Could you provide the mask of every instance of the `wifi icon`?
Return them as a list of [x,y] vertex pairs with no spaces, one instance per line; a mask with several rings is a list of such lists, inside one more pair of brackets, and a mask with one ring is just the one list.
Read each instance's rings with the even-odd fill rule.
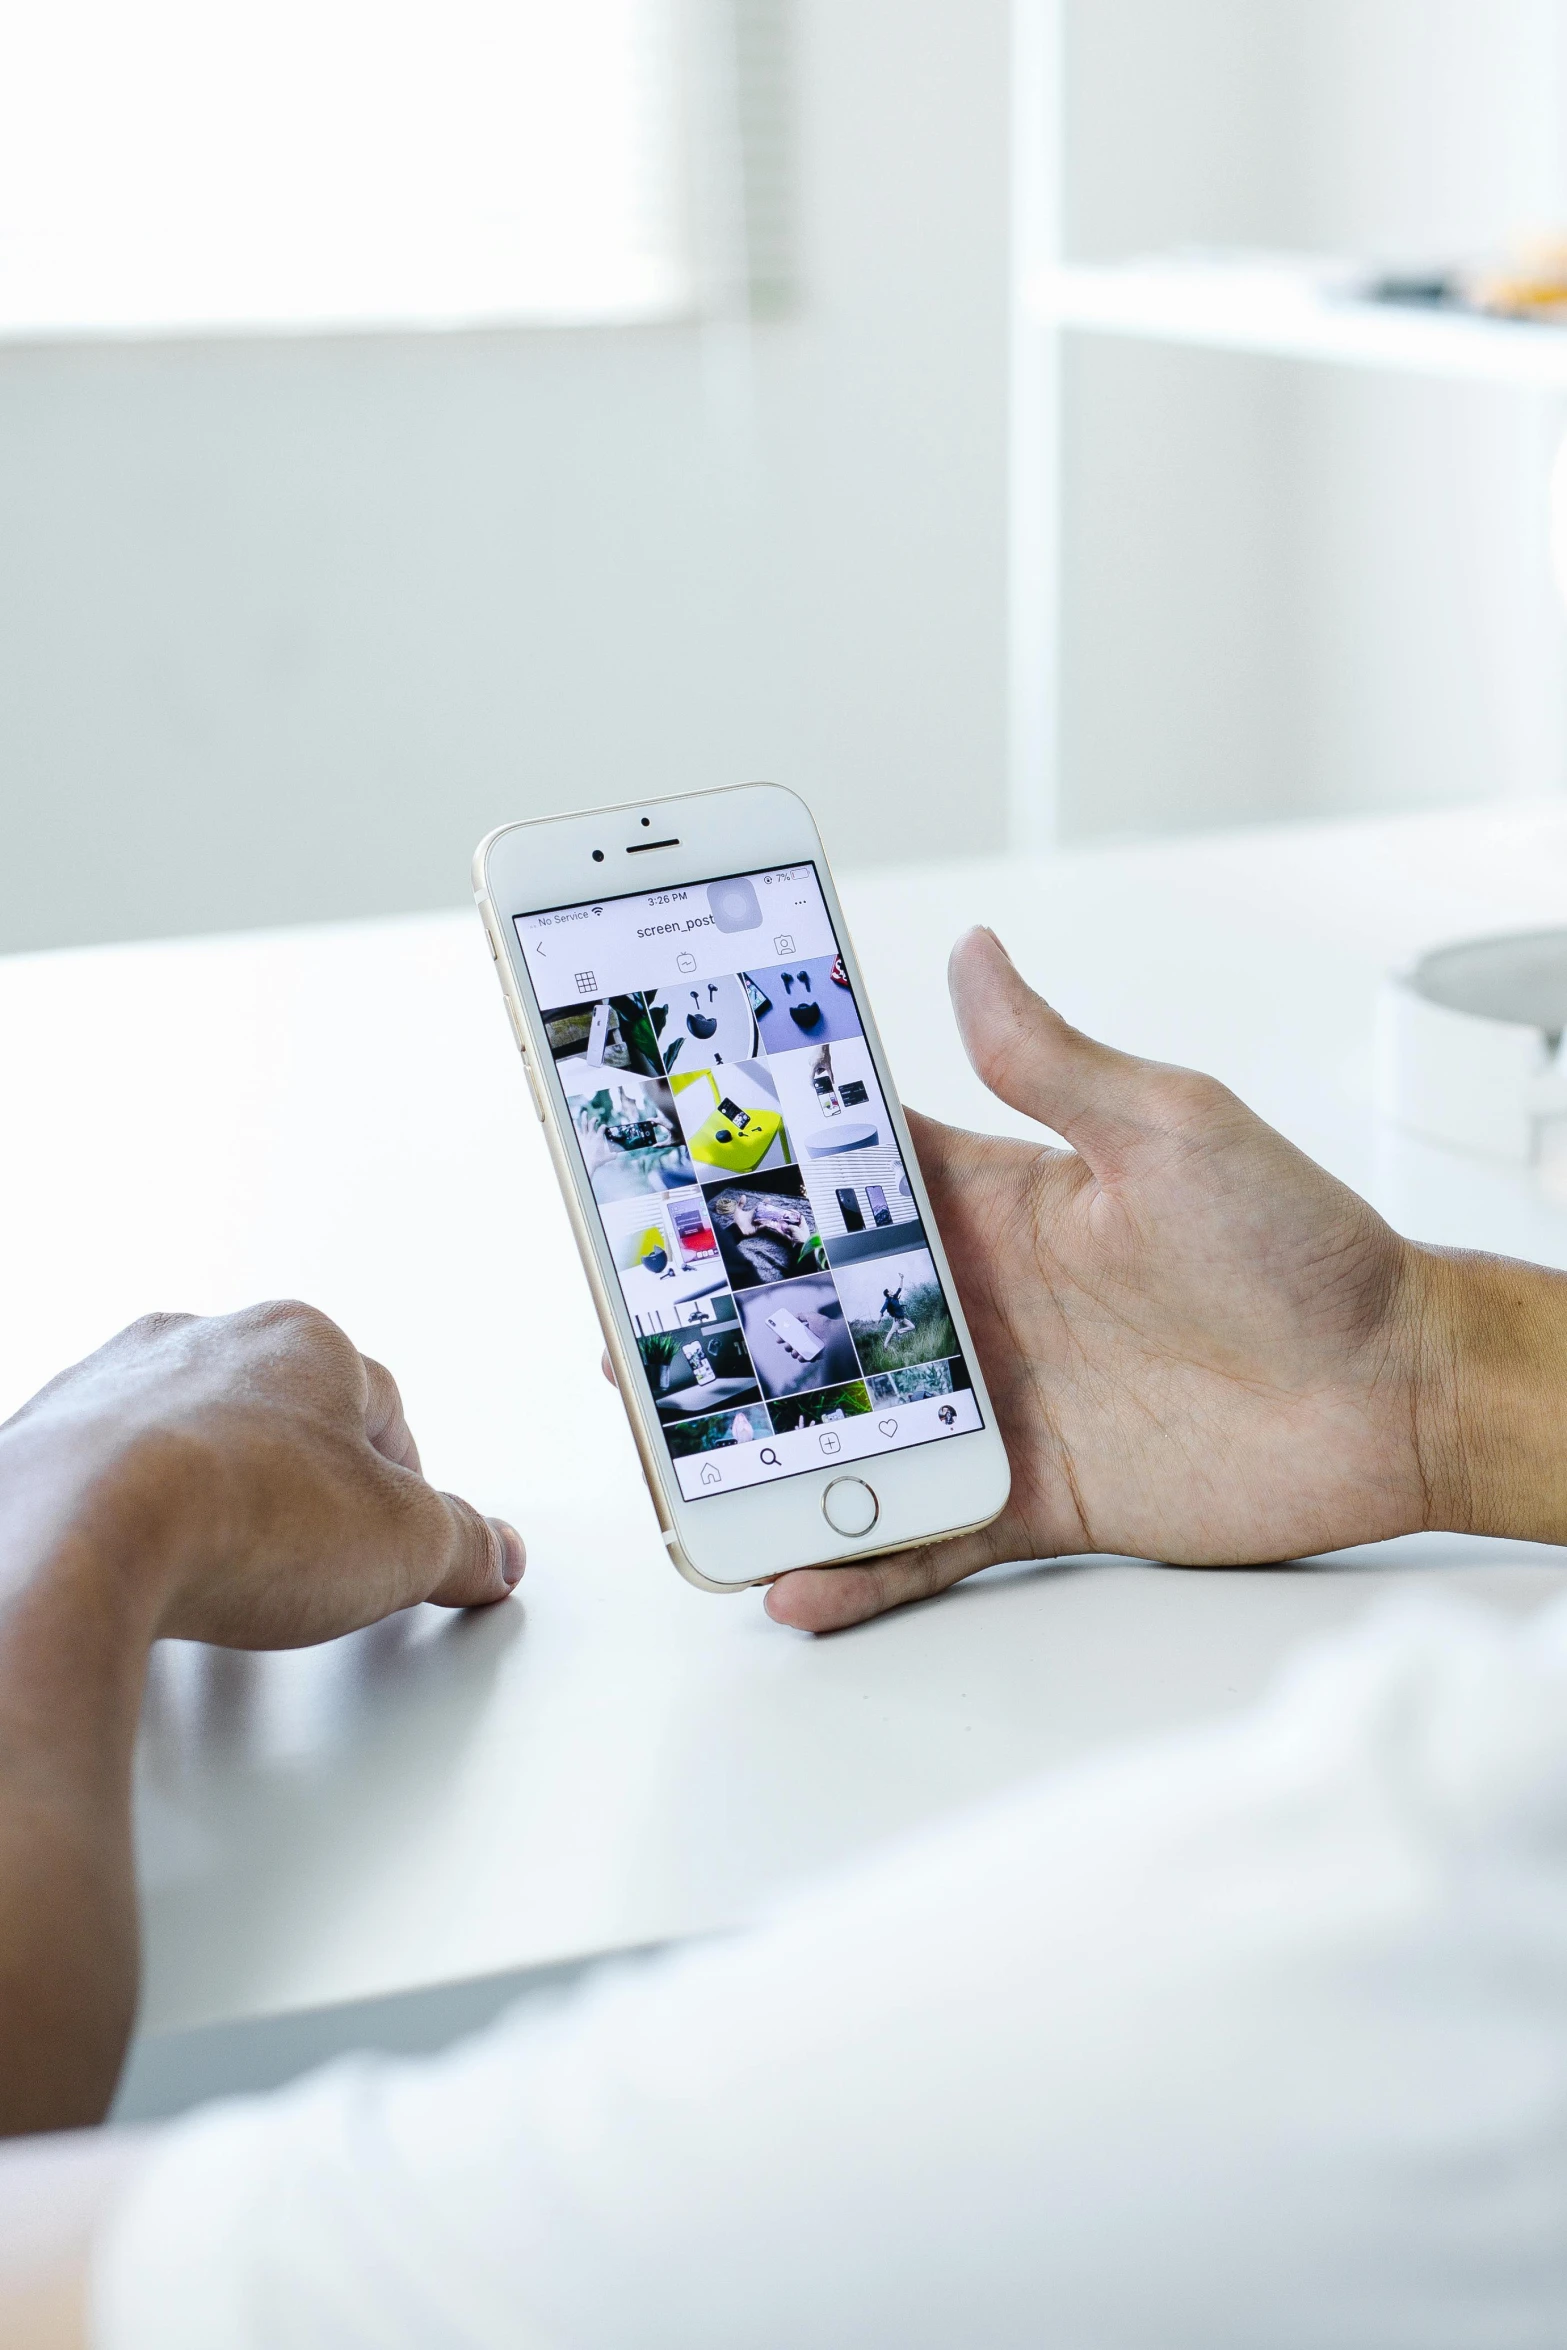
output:
[[602,914],[602,906],[597,905],[592,908],[593,915],[597,916]]

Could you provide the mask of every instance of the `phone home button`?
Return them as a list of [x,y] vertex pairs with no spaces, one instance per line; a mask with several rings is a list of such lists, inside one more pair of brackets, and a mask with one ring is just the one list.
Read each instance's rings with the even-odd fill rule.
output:
[[844,1477],[834,1480],[822,1494],[822,1509],[829,1525],[838,1533],[848,1537],[861,1537],[873,1530],[879,1515],[879,1502],[874,1490],[860,1478]]

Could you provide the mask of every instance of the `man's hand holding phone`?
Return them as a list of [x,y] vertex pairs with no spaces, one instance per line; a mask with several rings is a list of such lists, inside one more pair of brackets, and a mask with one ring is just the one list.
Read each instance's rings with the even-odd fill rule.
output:
[[1071,1149],[977,1136],[910,1114],[915,1143],[1012,1463],[1012,1497],[1003,1515],[979,1534],[853,1565],[792,1573],[770,1586],[765,1605],[778,1621],[818,1632],[846,1626],[1002,1561],[1102,1551],[1204,1566],[1266,1563],[1431,1527],[1562,1539],[1567,1513],[1557,1422],[1567,1378],[1567,1280],[1538,1268],[1416,1247],[1209,1077],[1132,1058],[1079,1034],[1029,988],[991,932],[973,930],[953,950],[949,983],[969,1058],[992,1092],[1065,1138]]

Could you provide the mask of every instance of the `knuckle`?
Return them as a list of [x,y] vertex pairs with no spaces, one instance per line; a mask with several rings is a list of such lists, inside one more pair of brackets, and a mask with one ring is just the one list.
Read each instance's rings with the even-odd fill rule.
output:
[[867,1567],[866,1575],[876,1613],[930,1597],[941,1586],[933,1550],[924,1549],[904,1553]]
[[944,1588],[946,1579],[944,1572],[945,1562],[938,1548],[932,1546],[919,1549],[908,1555],[904,1561],[905,1579],[904,1598],[909,1599],[923,1599],[931,1597]]
[[304,1300],[290,1297],[259,1301],[252,1310],[257,1319],[269,1325],[279,1325],[324,1323],[327,1318]]
[[1218,1080],[1202,1072],[1173,1067],[1160,1072],[1154,1087],[1154,1107],[1162,1122],[1177,1126],[1185,1126],[1205,1123],[1224,1111],[1234,1099]]
[[938,1548],[927,1548],[916,1555],[914,1577],[914,1586],[918,1596],[928,1598],[944,1590],[949,1583],[948,1563]]
[[500,1572],[500,1538],[484,1516],[463,1497],[449,1493],[443,1496],[455,1521],[457,1565],[478,1577]]
[[903,1552],[866,1571],[874,1578],[880,1610],[921,1602],[937,1596],[974,1569],[965,1562],[958,1545],[934,1544]]
[[1009,1068],[1016,1066],[1007,1055],[985,1049],[974,1054],[973,1061],[977,1075],[988,1090],[997,1094],[1007,1079]]
[[138,1317],[127,1326],[124,1336],[150,1342],[193,1323],[198,1317],[188,1312],[170,1311],[152,1311]]
[[399,1412],[401,1404],[400,1391],[394,1374],[377,1359],[365,1356],[362,1360],[368,1384],[372,1392],[391,1410]]
[[984,1084],[992,1091],[999,1091],[1016,1068],[1016,1040],[1013,1032],[999,1033],[995,1028],[987,1027],[986,1031],[973,1039],[970,1048],[974,1068]]
[[338,1325],[321,1310],[298,1298],[264,1300],[243,1310],[235,1318],[240,1325],[260,1334],[289,1338],[306,1343],[315,1342],[345,1345],[349,1343]]

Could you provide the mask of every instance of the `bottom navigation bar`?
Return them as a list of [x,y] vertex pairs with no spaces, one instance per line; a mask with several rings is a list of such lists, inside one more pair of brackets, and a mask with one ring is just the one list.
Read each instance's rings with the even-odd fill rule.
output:
[[762,1435],[747,1444],[725,1444],[678,1459],[674,1464],[683,1497],[693,1500],[844,1462],[857,1461],[980,1428],[982,1423],[973,1391],[966,1389],[795,1429],[784,1434]]

